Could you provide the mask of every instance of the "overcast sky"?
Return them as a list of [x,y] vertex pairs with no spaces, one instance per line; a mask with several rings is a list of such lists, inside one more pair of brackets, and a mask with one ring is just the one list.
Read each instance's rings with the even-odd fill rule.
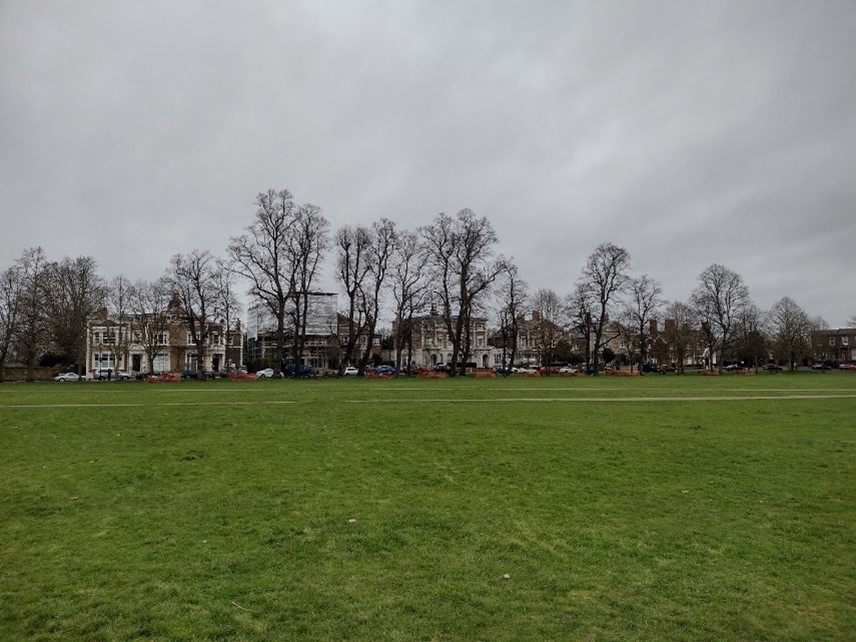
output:
[[631,252],[633,271],[660,280],[668,300],[686,300],[702,269],[719,262],[742,275],[755,302],[765,310],[785,295],[838,328],[856,311],[856,8],[854,0],[621,1],[617,0],[437,1],[102,1],[0,0],[0,269],[9,266],[25,248],[42,245],[50,259],[91,254],[105,277],[154,278],[161,274],[173,254],[199,248],[224,256],[227,242],[253,220],[257,192],[288,188],[298,201],[319,205],[333,227],[390,218],[408,230],[429,223],[440,212],[452,214],[465,207],[490,219],[500,239],[499,251],[514,258],[529,286],[569,294],[586,258],[601,242],[613,242]]

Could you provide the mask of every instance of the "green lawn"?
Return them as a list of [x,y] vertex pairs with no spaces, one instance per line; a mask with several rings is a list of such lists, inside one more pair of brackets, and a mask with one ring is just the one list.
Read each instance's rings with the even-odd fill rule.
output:
[[708,377],[372,380],[65,384],[2,384],[0,391],[0,640],[853,640],[856,630],[856,374],[807,374]]

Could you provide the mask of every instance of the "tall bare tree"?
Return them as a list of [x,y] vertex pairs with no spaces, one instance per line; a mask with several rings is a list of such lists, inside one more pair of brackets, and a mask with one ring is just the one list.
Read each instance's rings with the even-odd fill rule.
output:
[[96,260],[91,257],[80,257],[73,259],[66,257],[59,262],[48,263],[45,267],[44,276],[44,302],[50,336],[54,346],[65,358],[69,366],[73,365],[79,373],[85,372],[86,366],[85,362],[88,321],[103,302],[106,290],[103,279],[98,275]]
[[207,347],[211,332],[213,322],[217,315],[218,305],[215,270],[215,260],[209,252],[196,249],[187,255],[179,254],[174,255],[171,262],[171,283],[180,300],[189,328],[192,342],[196,349],[197,368],[201,371],[206,367]]
[[610,320],[610,314],[617,303],[617,298],[624,290],[629,278],[630,256],[626,250],[611,243],[605,243],[598,246],[589,257],[583,269],[580,282],[590,301],[590,321],[593,344],[592,366],[594,374],[598,373],[599,356],[601,351],[617,334],[610,337],[606,331]]
[[222,367],[226,368],[233,362],[230,355],[234,356],[233,341],[235,334],[235,323],[241,311],[241,305],[234,287],[235,266],[233,262],[218,257],[215,261],[215,287],[218,301],[217,308],[219,314],[222,318],[223,325],[221,338],[224,342],[226,362]]
[[709,352],[710,366],[712,370],[714,356],[718,355],[717,364],[720,371],[724,364],[724,354],[732,342],[735,323],[741,311],[750,302],[748,289],[740,275],[719,264],[712,264],[699,275],[698,284],[691,294],[691,303],[694,307],[701,323],[701,331]]
[[396,247],[398,237],[398,233],[394,222],[385,217],[373,223],[371,230],[371,237],[369,273],[370,277],[366,300],[367,304],[366,327],[367,340],[364,352],[360,361],[360,371],[364,371],[372,354],[374,337],[381,309],[381,294],[389,273],[390,263]]
[[502,361],[501,365],[503,375],[509,375],[511,366],[515,363],[518,347],[518,340],[520,332],[519,322],[523,315],[528,301],[528,285],[519,275],[519,268],[509,259],[502,264],[503,269],[498,279],[497,295],[499,306],[499,339],[502,345]]
[[173,294],[172,286],[167,276],[153,281],[140,280],[134,283],[129,293],[129,310],[140,333],[140,341],[146,356],[149,373],[157,373],[155,362],[159,356],[169,355],[170,304]]
[[367,283],[371,270],[371,256],[372,236],[370,230],[362,226],[344,226],[337,231],[335,243],[337,252],[336,260],[337,270],[337,278],[343,289],[346,299],[347,335],[337,337],[341,350],[341,357],[339,367],[339,375],[343,374],[345,367],[355,362],[356,352],[360,339],[365,334],[367,309]]
[[494,260],[494,248],[498,240],[495,232],[487,217],[478,218],[470,209],[462,209],[454,218],[442,213],[437,216],[432,224],[421,230],[428,253],[434,297],[441,307],[440,312],[453,348],[450,374],[457,375],[459,363],[468,361],[472,347],[472,320],[488,290],[502,270],[502,262]]
[[49,345],[49,335],[48,318],[45,312],[46,302],[47,260],[42,247],[37,247],[25,250],[16,265],[20,273],[21,281],[21,294],[18,312],[18,322],[15,327],[14,342],[16,355],[27,368],[26,381],[33,381],[35,364]]
[[258,194],[256,201],[257,209],[253,222],[245,228],[246,233],[230,240],[229,253],[234,263],[235,272],[247,280],[250,285],[249,294],[270,313],[276,324],[276,341],[274,358],[275,370],[282,368],[285,358],[283,351],[286,344],[286,327],[289,303],[294,304],[295,294],[292,279],[295,259],[291,251],[292,238],[295,233],[298,208],[290,192],[285,189],[277,191],[270,189],[266,192]]
[[131,345],[133,336],[131,328],[131,300],[133,286],[123,274],[112,278],[105,288],[105,296],[107,311],[105,318],[106,329],[112,339],[107,343],[113,355],[113,363],[119,364],[118,356],[122,355],[124,367],[130,370],[129,358]]
[[665,303],[661,297],[662,289],[659,282],[645,275],[641,276],[630,280],[628,290],[628,295],[622,315],[626,324],[632,331],[630,337],[638,355],[638,365],[639,373],[643,375],[643,366],[647,360],[649,343],[651,339],[650,325],[657,317],[658,310]]
[[670,350],[678,372],[683,373],[689,351],[698,341],[697,316],[694,308],[686,303],[678,301],[674,301],[665,307],[664,338]]
[[772,308],[769,315],[770,329],[777,356],[787,362],[789,370],[794,371],[801,360],[809,355],[811,348],[811,340],[812,322],[807,312],[789,297],[782,297]]
[[14,344],[14,338],[18,332],[19,314],[22,302],[24,282],[21,265],[15,264],[4,270],[0,276],[0,382],[2,382],[6,364]]
[[541,366],[549,366],[546,370],[549,374],[549,367],[553,362],[556,347],[561,335],[561,324],[562,304],[558,295],[552,289],[540,289],[532,296],[531,306],[536,318],[534,319],[539,343]]
[[290,311],[294,329],[293,358],[296,367],[302,365],[305,348],[307,323],[309,314],[309,305],[321,264],[329,245],[329,223],[322,213],[320,208],[311,204],[297,206],[293,227],[293,233],[289,235],[286,250],[288,260],[291,266],[289,277],[289,292],[293,293],[294,304]]
[[409,366],[412,360],[413,346],[413,317],[426,305],[426,296],[429,291],[425,277],[427,256],[418,233],[407,231],[401,231],[393,255],[392,262],[391,287],[395,304],[394,314],[395,318],[394,346],[397,372],[403,364]]
[[581,338],[584,346],[583,360],[586,366],[590,366],[592,362],[593,313],[594,301],[591,289],[589,284],[578,281],[575,285],[573,292],[565,298],[565,311],[569,324],[570,330]]

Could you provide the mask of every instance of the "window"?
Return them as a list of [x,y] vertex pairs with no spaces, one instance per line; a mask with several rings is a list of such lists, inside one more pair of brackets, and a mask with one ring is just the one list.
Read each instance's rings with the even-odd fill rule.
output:
[[113,354],[109,353],[93,353],[93,367],[97,369],[102,368],[114,367],[114,363]]
[[843,336],[841,340],[842,345],[845,346],[849,346],[849,337],[845,336]]
[[155,372],[167,372],[170,370],[170,366],[169,355],[157,355],[154,360],[153,365]]
[[156,339],[156,345],[168,345],[168,333],[162,332],[157,334]]
[[835,346],[835,338],[836,337],[832,336],[830,337],[829,338],[829,345],[831,346]]
[[93,335],[93,345],[97,345],[101,344],[101,333],[99,332],[94,332]]
[[140,344],[142,340],[142,336],[140,331],[134,331],[132,341],[136,344]]

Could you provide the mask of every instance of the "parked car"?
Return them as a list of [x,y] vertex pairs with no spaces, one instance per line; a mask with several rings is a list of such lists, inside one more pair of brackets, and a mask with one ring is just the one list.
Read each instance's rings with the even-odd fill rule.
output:
[[559,373],[562,374],[570,374],[577,373],[578,371],[575,367],[571,366],[564,366],[559,369]]
[[318,377],[314,368],[306,364],[302,365],[297,369],[294,364],[291,364],[286,367],[285,376],[290,378],[313,379]]
[[559,367],[549,366],[542,366],[537,370],[543,375],[554,375],[559,373],[561,369]]
[[73,372],[68,372],[62,373],[54,377],[54,381],[63,382],[77,382],[81,380],[85,381],[86,377]]
[[434,371],[443,372],[450,372],[451,368],[448,364],[442,363],[435,365],[433,369]]
[[831,370],[831,366],[825,363],[819,362],[817,362],[812,365],[812,369],[815,370]]
[[358,368],[353,366],[348,366],[344,369],[343,374],[343,376],[356,376],[360,373],[359,372]]
[[856,370],[856,364],[850,363],[843,363],[839,365],[839,369],[842,370]]
[[395,375],[396,371],[395,367],[388,365],[380,365],[375,368],[375,373],[379,375]]
[[94,373],[93,379],[100,381],[110,380],[129,381],[133,378],[133,375],[124,371],[116,371],[112,368],[106,368],[97,369]]
[[428,371],[428,369],[424,367],[418,366],[406,366],[401,368],[400,374],[418,376],[418,375]]
[[184,369],[181,374],[182,379],[198,379],[198,371],[194,369]]
[[257,371],[256,376],[257,379],[266,378],[272,378],[275,376],[275,372],[273,368],[267,368],[262,370]]
[[764,364],[762,368],[767,371],[781,371],[782,367],[777,364],[770,362],[772,363],[768,363]]

